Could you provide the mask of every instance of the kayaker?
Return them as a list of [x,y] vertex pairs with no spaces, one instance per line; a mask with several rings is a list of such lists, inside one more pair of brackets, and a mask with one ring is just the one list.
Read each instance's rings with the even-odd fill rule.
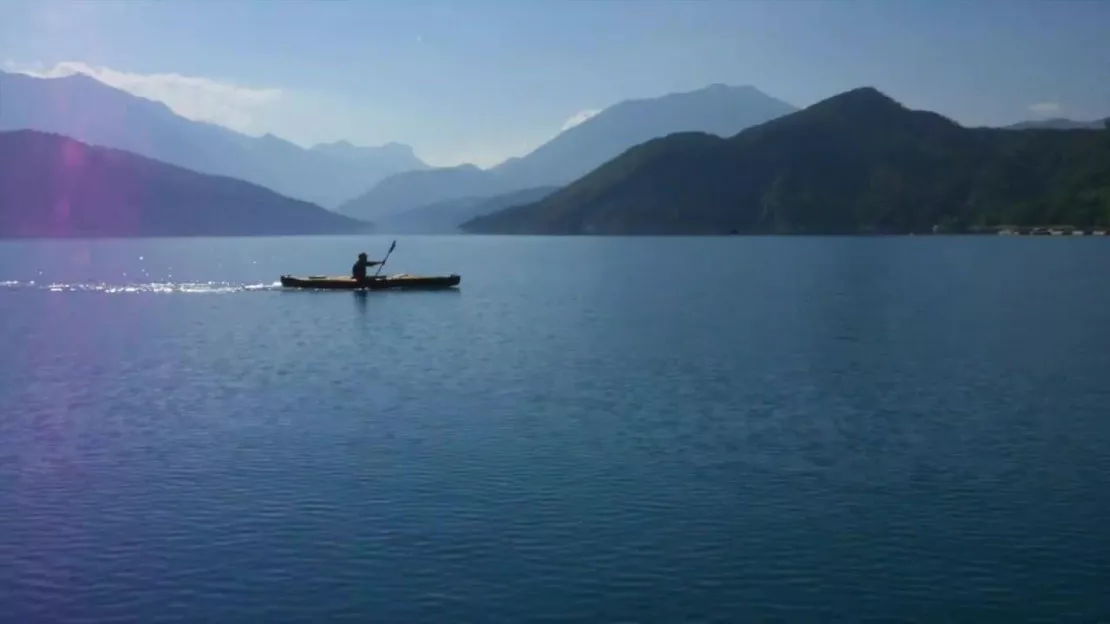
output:
[[369,261],[367,254],[364,252],[359,254],[357,262],[352,266],[352,278],[359,281],[365,280],[367,275],[367,268],[378,265],[383,263],[376,261]]

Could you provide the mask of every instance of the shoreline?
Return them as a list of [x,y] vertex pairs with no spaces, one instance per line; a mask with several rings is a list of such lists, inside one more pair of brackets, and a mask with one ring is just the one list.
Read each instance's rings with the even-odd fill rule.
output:
[[498,232],[418,233],[366,232],[239,233],[195,234],[88,234],[56,235],[0,235],[0,242],[10,241],[140,240],[144,239],[265,238],[337,237],[365,236],[384,237],[548,237],[613,238],[764,238],[768,237],[791,238],[879,238],[923,237],[994,237],[998,236],[1019,237],[1099,237],[1110,236],[1110,228],[1077,229],[1022,228],[1026,231],[1003,230],[995,231],[906,232],[885,232],[879,233],[855,232],[799,233],[752,232],[738,233],[631,233],[615,234],[593,233],[504,233]]

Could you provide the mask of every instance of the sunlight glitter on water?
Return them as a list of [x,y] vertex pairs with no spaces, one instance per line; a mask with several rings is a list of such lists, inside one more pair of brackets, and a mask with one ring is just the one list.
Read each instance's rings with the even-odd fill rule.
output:
[[181,283],[163,282],[119,284],[99,283],[55,283],[41,284],[34,281],[0,281],[0,288],[16,290],[37,290],[53,292],[94,292],[111,294],[126,293],[181,293],[204,294],[222,294],[240,292],[265,291],[280,288],[280,282],[251,284],[227,282],[185,282]]

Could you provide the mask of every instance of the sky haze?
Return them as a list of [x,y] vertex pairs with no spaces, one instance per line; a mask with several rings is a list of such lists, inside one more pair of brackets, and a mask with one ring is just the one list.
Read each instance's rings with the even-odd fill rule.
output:
[[617,101],[696,89],[715,83],[750,85],[799,107],[856,87],[873,85],[908,106],[933,110],[968,125],[1002,125],[1029,119],[1060,116],[1084,120],[1110,116],[1110,3],[1094,1],[1029,2],[1019,1],[771,1],[513,2],[496,0],[395,2],[369,0],[345,2],[147,2],[19,0],[0,4],[0,61],[4,70],[52,76],[81,71],[139,95],[163,101],[183,116],[224,125],[255,136],[269,132],[305,146],[342,140],[366,146],[396,141],[412,145],[419,156],[434,166],[471,162],[485,167],[528,152],[570,125]]

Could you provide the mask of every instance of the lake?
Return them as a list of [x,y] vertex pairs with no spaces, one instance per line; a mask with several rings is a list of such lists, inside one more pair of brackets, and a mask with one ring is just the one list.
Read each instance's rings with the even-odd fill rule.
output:
[[0,242],[0,619],[7,621],[522,621],[997,621],[1092,622],[1110,618],[1110,312],[1110,240],[1012,237],[720,238],[401,237],[383,273],[462,274],[458,292],[284,292],[274,284],[280,274],[346,273],[360,250],[380,259],[389,237]]

